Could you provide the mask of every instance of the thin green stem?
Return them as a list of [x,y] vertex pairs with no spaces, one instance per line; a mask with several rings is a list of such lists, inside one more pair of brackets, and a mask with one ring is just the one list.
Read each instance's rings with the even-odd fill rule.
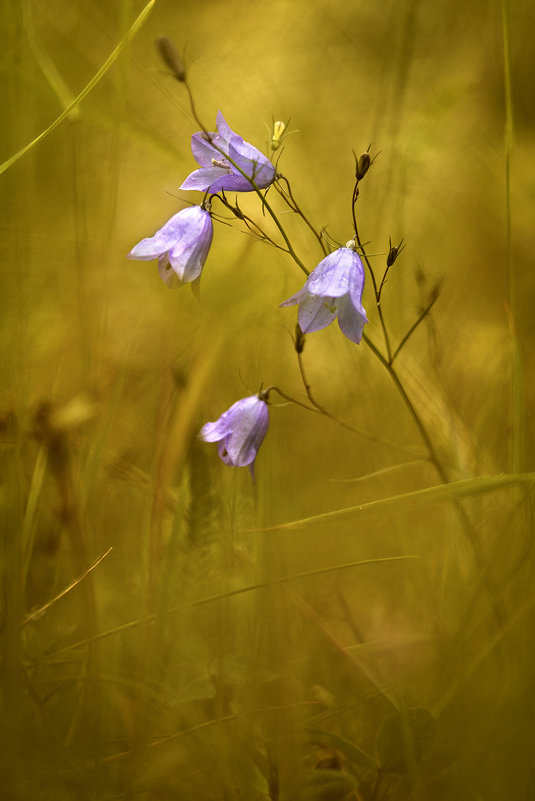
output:
[[374,291],[376,305],[381,326],[388,358],[389,362],[392,358],[390,340],[384,319],[381,305],[380,292],[378,288],[376,279],[367,254],[360,238],[356,216],[356,205],[359,194],[359,182],[357,178],[353,191],[352,206],[353,225],[355,236],[355,240],[362,254],[371,277]]
[[509,323],[512,337],[513,353],[511,399],[512,434],[511,449],[512,472],[519,472],[522,468],[523,459],[524,421],[523,361],[515,323],[517,300],[516,275],[513,260],[511,194],[511,162],[514,139],[514,125],[511,62],[510,0],[502,0],[502,15],[505,109],[504,138],[505,196],[506,231],[507,243],[508,301],[509,309]]
[[428,314],[438,298],[438,293],[436,293],[428,305],[421,313],[413,325],[409,329],[402,339],[393,353],[390,360],[390,364],[392,364],[408,340],[412,335],[416,329]]
[[[301,217],[304,222],[311,231],[317,240],[324,254],[327,255],[328,251],[322,236],[311,223],[299,206],[294,196],[288,179],[284,176],[279,174],[279,179],[275,186],[276,189],[290,208]],[[287,188],[287,192],[281,185],[281,180],[285,183]]]

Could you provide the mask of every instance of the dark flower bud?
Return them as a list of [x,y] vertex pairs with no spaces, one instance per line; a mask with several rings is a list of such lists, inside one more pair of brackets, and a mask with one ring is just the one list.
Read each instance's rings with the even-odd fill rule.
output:
[[403,249],[403,242],[401,241],[398,246],[392,246],[391,240],[389,244],[390,245],[389,252],[387,256],[387,267],[391,267],[393,265],[400,253]]
[[388,254],[387,259],[387,266],[389,267],[393,265],[398,255],[398,247],[394,246],[392,246]]
[[356,176],[357,180],[362,180],[366,174],[368,170],[371,165],[371,159],[369,153],[365,152],[356,161]]
[[186,78],[185,68],[183,62],[171,41],[166,36],[161,36],[156,39],[156,45],[161,58],[164,63],[170,71],[173,77],[180,82],[185,82]]
[[296,353],[300,354],[303,352],[305,344],[305,336],[298,323],[297,322],[295,329],[295,338],[294,345]]

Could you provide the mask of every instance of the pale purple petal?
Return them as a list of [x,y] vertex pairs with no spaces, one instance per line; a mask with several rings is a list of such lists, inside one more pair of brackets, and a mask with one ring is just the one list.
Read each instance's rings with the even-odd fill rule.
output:
[[223,176],[218,178],[211,183],[208,188],[209,192],[213,194],[221,190],[241,192],[247,191],[251,191],[253,188],[249,180],[239,173],[233,172],[235,173],[228,173]]
[[[256,148],[248,143],[243,141],[240,137],[235,137],[230,141],[229,154],[230,158],[245,172],[247,176],[253,180],[257,187],[261,189],[270,185],[275,178],[276,172],[272,163]],[[248,191],[253,189],[252,185],[248,182]]]
[[299,305],[298,317],[299,325],[303,333],[313,333],[326,327],[332,323],[335,318],[337,313],[336,302],[332,299],[309,295]]
[[306,283],[298,292],[286,300],[279,304],[280,307],[287,307],[295,305],[302,302],[305,298],[309,296]]
[[340,329],[345,336],[354,343],[359,344],[361,340],[365,323],[368,322],[366,315],[362,307],[355,308],[349,296],[340,299],[338,305],[338,321]]
[[219,110],[216,116],[216,125],[218,132],[225,141],[229,142],[232,137],[237,136],[234,132],[226,122],[223,116],[221,111]]
[[192,172],[185,180],[179,188],[185,190],[207,191],[209,187],[219,179],[225,177],[229,177],[229,172],[225,168],[213,166],[203,167]]
[[181,216],[185,210],[175,215],[160,229],[151,237],[141,240],[131,251],[127,257],[136,260],[152,260],[159,257],[163,253],[170,249],[180,235],[181,229]]
[[254,462],[259,448],[265,436],[269,422],[269,413],[267,403],[256,395],[235,402],[217,421],[205,424],[199,434],[201,439],[208,442],[218,442],[218,452],[220,457],[225,464],[235,466],[243,466],[250,465]]
[[216,442],[226,437],[230,432],[232,428],[232,424],[236,403],[226,411],[214,422],[209,422],[204,425],[199,433],[199,437],[206,442]]
[[198,206],[194,206],[189,209],[185,209],[182,214],[180,238],[169,251],[168,257],[172,267],[181,281],[190,282],[197,278],[201,272],[212,242],[213,226],[209,213]]
[[213,234],[213,225],[209,212],[201,206],[193,206],[183,210],[174,216],[151,237],[143,240],[135,246],[129,254],[129,258],[144,260],[158,259],[158,269],[161,279],[170,287],[177,286],[172,274],[173,272],[179,283],[194,281],[199,277],[209,252]]
[[199,132],[191,136],[191,147],[194,158],[201,167],[212,166],[212,159],[221,160],[225,158],[221,151],[228,155],[228,142],[217,133],[209,133],[210,140],[206,139],[208,135],[203,132]]
[[237,466],[244,466],[250,464],[256,457],[257,452],[265,436],[269,422],[269,414],[267,404],[256,396],[244,400],[239,411],[235,413],[232,433],[226,437],[225,444],[227,452],[233,464]]
[[332,297],[341,297],[349,291],[352,272],[355,268],[355,260],[359,258],[355,252],[347,248],[339,248],[322,260],[308,278],[307,283],[308,290],[311,294]]
[[173,269],[170,264],[166,254],[163,254],[158,260],[158,271],[161,279],[171,289],[179,287],[182,283]]

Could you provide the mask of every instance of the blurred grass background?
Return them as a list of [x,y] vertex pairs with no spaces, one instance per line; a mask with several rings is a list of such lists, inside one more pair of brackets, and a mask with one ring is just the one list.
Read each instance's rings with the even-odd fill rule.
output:
[[[209,130],[220,108],[233,129],[264,150],[271,119],[292,120],[280,166],[309,217],[342,244],[350,238],[354,152],[379,154],[361,187],[359,226],[370,253],[385,253],[389,238],[408,243],[390,275],[382,306],[395,342],[405,334],[433,281],[444,277],[439,301],[399,357],[398,370],[452,480],[532,470],[534,279],[531,238],[534,215],[533,5],[525,0],[454,5],[450,2],[272,2],[159,0],[132,42],[76,111],[1,175],[2,295],[0,347],[2,463],[1,774],[5,799],[361,799],[531,799],[534,793],[532,484],[523,482],[462,501],[476,539],[475,556],[454,501],[384,507],[295,529],[255,530],[440,484],[416,427],[389,377],[369,350],[344,340],[336,325],[308,339],[304,358],[314,393],[323,406],[371,436],[358,437],[293,405],[272,404],[270,429],[258,457],[256,487],[245,470],[225,469],[213,448],[195,440],[200,426],[264,383],[304,397],[291,340],[296,314],[277,305],[302,285],[302,275],[289,259],[229,226],[217,225],[198,303],[187,287],[172,293],[159,280],[155,264],[126,261],[126,253],[184,205],[176,189],[194,167],[188,140],[196,130],[183,89],[162,71],[153,42],[163,32],[183,51],[199,113]],[[49,126],[95,74],[144,7],[138,1],[27,1],[1,5],[3,110],[0,161],[5,161]],[[284,218],[296,248],[311,270],[320,258],[314,241],[295,219]],[[381,342],[369,286],[364,299],[372,341]],[[510,22],[510,80],[504,69],[504,14]],[[254,197],[239,204],[259,216]],[[409,557],[351,567],[355,561]]]

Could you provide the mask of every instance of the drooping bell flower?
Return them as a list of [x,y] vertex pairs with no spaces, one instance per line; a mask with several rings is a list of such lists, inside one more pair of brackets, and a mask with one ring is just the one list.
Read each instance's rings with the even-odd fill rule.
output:
[[157,258],[160,277],[171,288],[185,283],[192,282],[200,276],[211,245],[213,233],[213,224],[209,211],[202,206],[193,206],[184,209],[176,214],[160,229],[151,237],[142,240],[128,253],[128,258],[149,261]]
[[179,189],[204,191],[213,194],[221,190],[245,192],[254,190],[253,181],[258,189],[267,188],[274,180],[277,174],[273,165],[259,150],[231,130],[219,110],[217,117],[217,132],[211,133],[199,132],[193,135],[191,143],[192,152],[200,168],[191,173]]
[[298,317],[299,325],[303,333],[312,333],[327,327],[338,317],[338,322],[343,334],[356,344],[360,343],[367,317],[361,301],[365,277],[364,269],[361,259],[352,246],[352,240],[344,247],[338,249],[324,258],[309,275],[302,289],[279,306],[285,307],[299,304]]
[[254,481],[254,464],[258,451],[267,431],[269,420],[268,406],[265,400],[257,394],[237,401],[214,422],[209,422],[204,425],[199,434],[199,438],[207,442],[217,442],[219,456],[226,465],[233,466],[248,466]]

